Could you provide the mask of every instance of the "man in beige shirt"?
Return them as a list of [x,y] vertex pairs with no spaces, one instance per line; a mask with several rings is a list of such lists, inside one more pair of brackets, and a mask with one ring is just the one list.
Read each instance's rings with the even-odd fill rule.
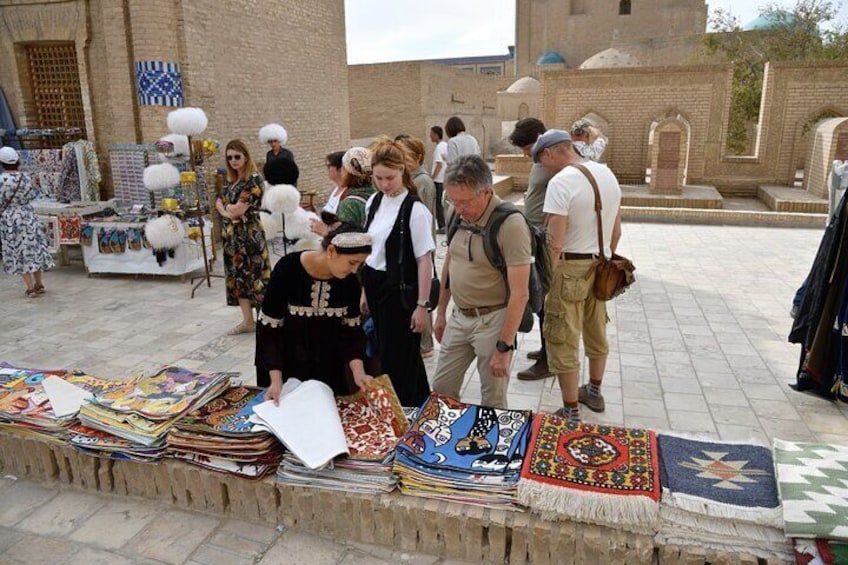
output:
[[[442,271],[443,284],[433,331],[441,346],[437,369],[431,384],[433,391],[458,399],[466,370],[476,357],[481,386],[482,405],[506,409],[506,393],[517,333],[529,295],[528,282],[533,261],[531,236],[525,220],[519,212],[509,215],[500,227],[498,241],[507,269],[507,281],[487,257],[484,248],[485,231],[495,209],[502,201],[494,194],[491,172],[485,161],[479,155],[465,155],[448,164],[444,185],[447,196],[460,220],[459,225],[450,242]],[[455,304],[449,321],[446,316],[447,306],[452,296]]]

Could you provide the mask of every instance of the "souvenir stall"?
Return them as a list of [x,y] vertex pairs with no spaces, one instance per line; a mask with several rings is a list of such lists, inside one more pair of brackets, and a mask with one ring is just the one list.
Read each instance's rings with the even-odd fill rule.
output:
[[[212,256],[210,224],[206,222],[203,227],[205,234],[202,238],[199,219],[180,215],[167,214],[151,219],[146,214],[126,214],[121,216],[102,218],[86,222],[82,227],[81,238],[84,264],[89,274],[112,273],[116,274],[183,275],[204,269],[203,239],[207,245],[206,254]],[[166,242],[167,247],[155,248],[148,238],[152,225],[153,229],[162,230],[167,238],[169,233],[172,239]],[[158,247],[160,242],[154,238]]]
[[64,266],[69,264],[68,247],[80,245],[82,226],[91,219],[108,213],[115,205],[115,201],[62,203],[49,200],[37,200],[33,202],[33,206],[41,222],[48,240],[48,246],[52,254],[59,254],[60,264]]
[[[131,212],[115,217],[98,219],[84,224],[81,231],[84,262],[89,273],[119,273],[126,274],[183,275],[203,269],[203,279],[209,281],[216,253],[211,231],[212,223],[209,218],[210,205],[201,165],[205,159],[213,155],[220,145],[214,140],[208,139],[192,141],[191,136],[203,132],[207,118],[199,108],[183,108],[169,113],[168,124],[172,132],[152,145],[113,145],[110,150],[116,201],[124,208],[129,208]],[[186,126],[178,120],[187,113],[193,129]]]

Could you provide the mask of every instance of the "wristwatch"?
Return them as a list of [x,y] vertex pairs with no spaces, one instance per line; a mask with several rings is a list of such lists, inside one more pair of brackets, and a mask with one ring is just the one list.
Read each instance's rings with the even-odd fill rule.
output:
[[496,343],[496,348],[498,352],[504,353],[515,350],[515,344],[508,344],[500,339]]
[[417,306],[422,307],[426,309],[429,309],[431,305],[430,304],[429,300],[421,301],[420,300],[417,302]]

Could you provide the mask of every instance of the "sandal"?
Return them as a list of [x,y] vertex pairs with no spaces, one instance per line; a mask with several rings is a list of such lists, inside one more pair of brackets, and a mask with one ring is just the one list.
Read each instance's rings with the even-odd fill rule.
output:
[[25,296],[28,298],[36,298],[38,297],[38,293],[36,289],[32,288],[33,289],[27,289],[25,292]]
[[45,288],[43,284],[39,284],[34,287],[34,291],[38,294],[43,294],[46,292]]
[[247,325],[241,323],[236,326],[228,331],[226,335],[233,335],[231,336],[249,333],[253,333],[255,330],[255,324]]

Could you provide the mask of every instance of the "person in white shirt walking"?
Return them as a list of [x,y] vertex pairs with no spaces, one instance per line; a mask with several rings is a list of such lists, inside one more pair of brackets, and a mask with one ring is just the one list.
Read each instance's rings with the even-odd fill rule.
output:
[[443,139],[443,130],[441,126],[431,126],[429,135],[431,140],[436,146],[433,153],[433,164],[431,170],[431,176],[435,185],[436,191],[436,201],[435,216],[438,228],[437,233],[444,233],[445,227],[445,220],[443,196],[443,186],[446,167],[447,169],[447,143]]
[[449,164],[455,161],[459,157],[465,155],[481,155],[480,147],[476,139],[472,136],[466,133],[466,129],[462,120],[458,116],[453,116],[447,120],[445,127],[445,132],[450,140],[447,143],[447,163]]

